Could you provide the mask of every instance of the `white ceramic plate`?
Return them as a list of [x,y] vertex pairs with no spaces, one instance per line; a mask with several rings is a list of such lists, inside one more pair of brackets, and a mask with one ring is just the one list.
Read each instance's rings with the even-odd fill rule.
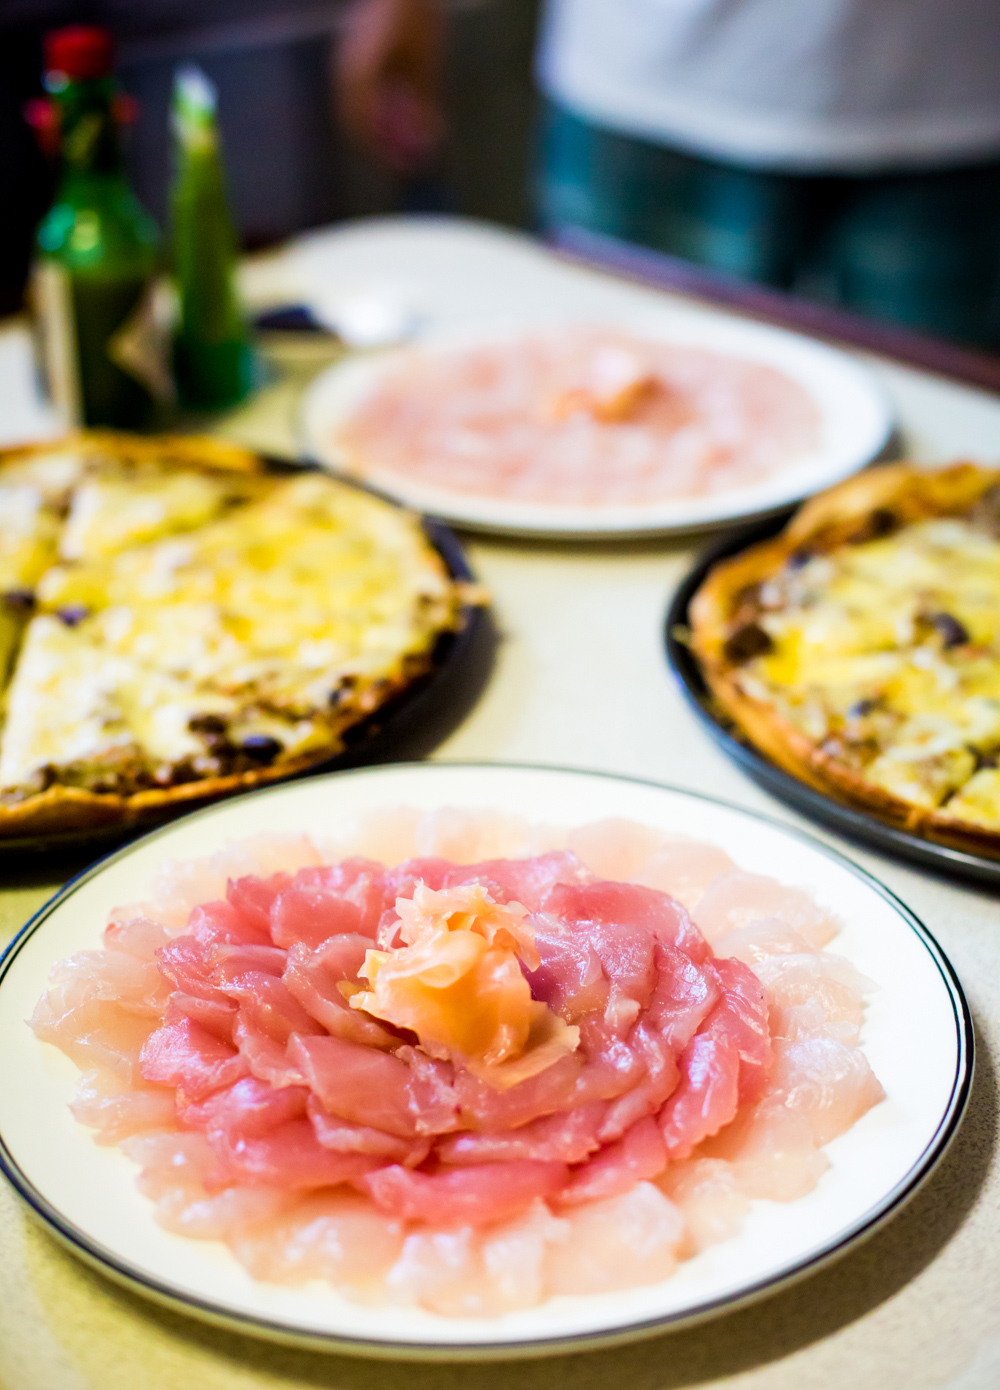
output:
[[[417,509],[463,526],[498,532],[577,537],[680,532],[767,514],[843,479],[873,459],[885,445],[892,423],[888,404],[868,370],[843,352],[792,333],[711,311],[655,303],[637,305],[631,297],[612,309],[569,317],[562,308],[545,309],[544,294],[534,311],[520,310],[514,318],[429,332],[415,345],[422,351],[433,352],[518,338],[536,328],[606,323],[647,338],[701,348],[775,367],[803,387],[816,404],[820,416],[819,447],[755,484],[698,497],[635,504],[592,506],[545,504],[480,496],[432,486],[394,471],[370,468],[350,470],[368,484]],[[301,420],[304,452],[334,471],[345,471],[346,460],[337,443],[337,433],[408,349],[393,348],[347,358],[318,376],[304,396]]]
[[[5,1070],[0,1096],[0,1162],[19,1192],[55,1233],[101,1270],[142,1292],[190,1313],[260,1335],[373,1356],[470,1359],[538,1354],[637,1337],[714,1314],[764,1294],[839,1254],[901,1206],[942,1155],[961,1118],[972,1074],[972,1025],[959,984],[939,948],[913,915],[874,879],[809,837],[718,801],[663,786],[594,773],[490,764],[414,764],[368,768],[271,788],[195,813],[123,849],[67,886],[23,929],[0,965],[0,1048]],[[449,1319],[418,1309],[381,1310],[351,1303],[323,1285],[290,1289],[253,1280],[221,1244],[186,1239],[161,1230],[133,1183],[134,1166],[118,1151],[98,1147],[66,1109],[79,1072],[55,1047],[39,1043],[24,1022],[44,989],[51,964],[74,951],[96,946],[110,908],[143,898],[155,869],[164,858],[203,856],[233,840],[267,829],[333,834],[366,809],[396,805],[490,807],[569,827],[615,815],[720,844],[739,865],[804,887],[840,916],[845,928],[832,945],[881,986],[869,1003],[862,1043],[888,1098],[826,1149],[832,1165],[811,1194],[790,1204],[756,1201],[740,1235],[688,1261],[667,1282],[608,1295],[560,1297],[528,1310],[490,1319]]]

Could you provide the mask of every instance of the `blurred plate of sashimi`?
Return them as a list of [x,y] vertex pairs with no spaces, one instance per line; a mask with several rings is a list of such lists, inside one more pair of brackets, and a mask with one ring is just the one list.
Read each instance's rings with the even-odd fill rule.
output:
[[583,536],[680,532],[772,512],[848,476],[880,453],[892,425],[888,406],[867,369],[843,352],[781,329],[683,309],[620,309],[613,321],[552,316],[541,304],[534,316],[430,332],[411,345],[349,357],[318,376],[303,400],[302,427],[305,453],[336,471],[356,477],[412,506],[462,525],[503,532]]
[[280,786],[194,814],[125,848],[72,882],[26,926],[5,955],[0,976],[0,1040],[7,1078],[0,1094],[0,1161],[9,1180],[48,1227],[103,1272],[181,1310],[252,1333],[365,1355],[447,1359],[530,1355],[642,1336],[717,1314],[803,1276],[848,1249],[901,1207],[934,1167],[960,1123],[973,1072],[971,1019],[955,974],[926,929],[879,882],[805,834],[694,793],[615,776],[529,766],[447,763],[374,767]]

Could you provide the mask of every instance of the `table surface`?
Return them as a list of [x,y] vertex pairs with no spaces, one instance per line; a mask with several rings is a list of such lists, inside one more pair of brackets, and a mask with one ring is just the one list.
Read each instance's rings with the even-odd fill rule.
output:
[[[699,1327],[613,1350],[510,1364],[433,1366],[377,1362],[298,1351],[225,1333],[166,1311],[118,1287],[71,1256],[28,1217],[9,1188],[0,1188],[0,1386],[5,1390],[289,1390],[320,1385],[359,1390],[407,1385],[408,1390],[486,1390],[514,1384],[527,1390],[626,1384],[633,1390],[724,1384],[734,1390],[881,1390],[888,1381],[912,1389],[991,1390],[1000,1384],[1000,1209],[995,1062],[1000,1046],[1000,905],[994,894],[952,883],[860,849],[814,827],[808,827],[887,883],[928,926],[956,965],[978,1026],[977,1072],[968,1116],[944,1161],[915,1199],[882,1230],[831,1267],[783,1293]],[[469,557],[493,596],[500,637],[493,676],[475,708],[435,752],[435,758],[543,762],[642,776],[714,794],[793,824],[807,823],[754,786],[714,746],[685,705],[664,662],[660,628],[668,598],[698,553],[698,539],[568,544],[466,536]],[[246,291],[258,304],[305,297],[320,283],[333,295],[343,279],[399,267],[428,299],[449,300],[452,318],[477,310],[500,291],[482,282],[482,256],[502,258],[527,283],[544,255],[517,237],[471,228],[391,223],[310,237],[303,246],[250,267]],[[995,462],[1000,454],[1000,399],[911,368],[868,357],[896,411],[904,447],[915,457],[946,460],[963,454]],[[295,401],[323,348],[286,348],[275,380],[256,400],[221,424],[221,431],[264,448],[295,452]],[[46,419],[28,398],[25,331],[15,325],[0,332],[0,418],[9,435],[46,427]],[[0,883],[0,938],[7,940],[79,864],[9,872]],[[562,268],[569,293],[611,303],[619,287],[596,271]]]

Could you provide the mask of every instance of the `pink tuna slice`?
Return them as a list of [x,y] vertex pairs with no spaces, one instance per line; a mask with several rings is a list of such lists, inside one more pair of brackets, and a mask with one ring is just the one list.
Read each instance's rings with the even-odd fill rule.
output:
[[248,972],[279,976],[283,973],[287,960],[287,951],[270,945],[226,945],[209,946],[204,956],[211,968],[211,980],[217,985],[224,986],[239,979]]
[[251,1185],[261,1185],[299,1191],[328,1187],[355,1181],[383,1161],[370,1155],[334,1153],[320,1145],[309,1120],[297,1119],[285,1122],[263,1137],[248,1139],[234,1138],[222,1130],[209,1131],[209,1141],[214,1152],[233,1180]]
[[456,1067],[449,1061],[432,1058],[418,1048],[406,1044],[398,1048],[395,1055],[411,1070],[407,1088],[411,1113],[414,1117],[417,1132],[422,1135],[435,1135],[448,1133],[460,1127],[459,1098],[454,1085]]
[[423,883],[434,892],[444,887],[447,877],[456,867],[451,861],[438,857],[417,857],[408,859],[387,871],[385,878],[385,905],[390,908],[397,897],[411,898],[418,883]]
[[599,1100],[606,1101],[624,1098],[648,1075],[648,1062],[645,1051],[609,1034],[602,1018],[583,1018],[580,1025],[583,1047],[587,1060],[579,1075],[570,1104],[588,1103]]
[[594,922],[616,925],[626,924],[651,933],[656,939],[677,948],[698,964],[708,956],[708,947],[701,933],[681,904],[662,892],[636,884],[599,882],[576,886],[557,884],[543,899],[542,910],[552,913],[564,921],[573,923]]
[[190,1128],[223,1132],[232,1139],[262,1137],[287,1121],[301,1118],[306,1114],[307,1088],[299,1086],[277,1088],[254,1077],[245,1077],[225,1090],[217,1092],[200,1103],[187,1105],[179,1114],[182,1123]]
[[585,1163],[573,1170],[569,1183],[559,1194],[560,1203],[571,1205],[614,1196],[629,1190],[638,1182],[658,1176],[667,1165],[667,1150],[659,1126],[652,1117],[638,1120],[618,1141],[603,1148]]
[[247,1062],[241,1054],[187,1017],[163,1026],[150,1035],[143,1047],[140,1058],[140,1071],[146,1081],[179,1087],[188,1099],[197,1100],[232,1084],[248,1072]]
[[[531,920],[541,964],[529,977],[534,994],[565,1015],[575,1018],[600,1008],[609,1034],[624,1038],[650,1000],[656,981],[654,954],[655,941],[648,928],[627,923],[579,918],[569,923],[553,919],[549,908]],[[567,889],[563,884],[548,893],[546,903],[552,903],[553,893],[601,890],[611,885],[597,884],[588,889]]]
[[284,981],[289,991],[308,1013],[330,1033],[345,1040],[385,1049],[398,1046],[398,1037],[366,1014],[351,1009],[339,987],[342,982],[358,984],[358,971],[371,944],[370,938],[351,933],[334,937],[313,950],[299,943],[289,949]]
[[199,942],[189,935],[181,935],[156,952],[158,965],[163,975],[185,994],[208,1000],[217,998],[217,990],[212,979],[213,953],[211,943]]
[[317,1139],[324,1148],[341,1153],[361,1153],[377,1157],[382,1162],[398,1162],[409,1168],[417,1166],[428,1156],[431,1148],[431,1139],[404,1139],[369,1126],[359,1125],[328,1113],[317,1100],[315,1096],[309,1095],[307,1109]]
[[668,1156],[671,1160],[686,1158],[701,1141],[714,1134],[733,1119],[738,1106],[739,1054],[730,1037],[701,1033],[694,1037],[680,1059],[681,1082],[658,1116]]
[[578,1081],[584,1070],[583,1059],[578,1052],[562,1057],[545,1070],[504,1091],[496,1090],[463,1069],[456,1073],[454,1086],[463,1120],[469,1128],[491,1131],[511,1129],[539,1118],[569,1108],[576,1101]]
[[610,995],[604,1011],[605,1021],[617,1036],[625,1037],[649,1002],[656,982],[654,962],[654,941],[646,930],[639,927],[605,923],[589,924],[589,939],[601,962],[604,973],[610,984]]
[[272,945],[271,939],[265,931],[255,926],[240,914],[228,901],[219,900],[196,906],[191,912],[187,925],[187,934],[203,945],[227,944],[247,944]]
[[523,1160],[444,1170],[433,1174],[411,1172],[396,1165],[368,1174],[360,1183],[382,1210],[400,1219],[424,1221],[436,1226],[451,1228],[466,1225],[481,1226],[507,1219],[526,1209],[535,1199],[554,1195],[565,1183],[567,1172],[565,1163]]
[[442,882],[443,888],[479,883],[487,887],[494,900],[501,903],[519,902],[531,912],[537,911],[550,888],[557,884],[573,885],[592,882],[593,876],[574,855],[566,851],[554,851],[531,859],[519,860],[495,859],[468,865],[450,866]]
[[288,1045],[277,1041],[257,1026],[253,1019],[239,1012],[234,1029],[234,1040],[246,1060],[250,1072],[260,1080],[276,1087],[304,1084],[304,1077],[300,1069],[289,1055]]
[[763,1094],[773,1059],[768,1026],[768,1007],[761,984],[749,967],[734,959],[717,959],[711,965],[722,987],[723,995],[709,1019],[705,1030],[726,1034],[733,1042],[740,1058],[739,1105],[755,1102]]
[[462,1166],[511,1160],[527,1159],[579,1163],[599,1147],[598,1132],[606,1107],[599,1103],[580,1107],[561,1113],[544,1117],[512,1130],[489,1133],[464,1132],[438,1141],[437,1158],[446,1165]]
[[265,936],[270,936],[270,911],[275,898],[284,889],[292,885],[291,874],[280,872],[265,878],[251,875],[229,880],[227,884],[226,897],[228,902],[253,929]]
[[227,1044],[234,1045],[233,1030],[237,1015],[237,1007],[235,1002],[224,997],[205,999],[176,990],[169,997],[164,1022],[169,1024],[178,1022],[187,1017]]
[[610,987],[599,956],[586,932],[575,932],[547,913],[530,918],[541,963],[538,969],[528,974],[533,997],[544,1002],[568,1021],[575,1022],[585,1015],[597,1011],[603,1014],[610,996]]
[[710,966],[722,989],[722,994],[699,1033],[694,1037],[680,1059],[681,1083],[659,1116],[670,1159],[685,1158],[697,1144],[733,1119],[739,1104],[754,1101],[763,1093],[772,1059],[767,1020],[767,1006],[759,983],[749,968],[736,960],[714,960]]
[[300,942],[309,947],[317,947],[334,936],[343,933],[360,934],[364,916],[361,908],[339,895],[336,891],[320,887],[306,888],[288,888],[278,895],[273,906],[271,916],[271,935],[275,944],[286,948]]
[[634,1055],[645,1064],[646,1075],[609,1104],[598,1137],[604,1142],[618,1139],[635,1123],[658,1112],[679,1084],[680,1076],[675,1053],[668,1040],[642,1019],[636,1026],[629,1039],[629,1047]]
[[293,1036],[289,1044],[289,1056],[300,1068],[310,1088],[330,1114],[404,1138],[414,1137],[417,1133],[407,1085],[411,1076],[406,1065],[395,1057],[368,1047],[330,1036]]
[[238,1003],[241,1018],[280,1044],[286,1044],[292,1033],[319,1033],[324,1031],[321,1024],[315,1021],[295,998],[281,979],[258,972],[247,972],[238,982],[224,986],[225,994]]
[[373,939],[383,910],[395,899],[386,888],[386,871],[382,865],[369,859],[354,857],[331,866],[310,867],[300,870],[293,879],[293,888],[308,891],[324,891],[357,908],[360,914],[357,927],[351,928]]
[[683,953],[664,943],[658,942],[655,949],[657,977],[647,1015],[650,1023],[666,1037],[674,1049],[679,1052],[685,1047],[720,997],[721,989],[718,978],[711,969],[696,965]]

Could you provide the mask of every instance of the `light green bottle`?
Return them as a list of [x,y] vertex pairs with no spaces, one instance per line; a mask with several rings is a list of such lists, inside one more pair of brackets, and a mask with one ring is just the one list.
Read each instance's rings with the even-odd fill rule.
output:
[[173,119],[177,155],[172,200],[172,273],[180,307],[174,342],[174,368],[180,406],[196,411],[231,407],[246,396],[254,383],[254,358],[235,284],[236,239],[226,197],[216,118],[216,91],[199,68],[189,67],[178,71],[174,88]]

